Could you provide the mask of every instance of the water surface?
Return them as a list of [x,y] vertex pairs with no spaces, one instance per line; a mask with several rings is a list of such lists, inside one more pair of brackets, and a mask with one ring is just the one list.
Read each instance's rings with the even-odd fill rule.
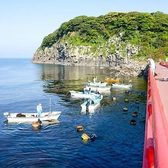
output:
[[[80,104],[84,101],[80,99],[77,100],[67,97],[68,90],[82,90],[88,80],[92,80],[96,75],[99,81],[104,81],[106,76],[113,76],[114,72],[109,71],[108,68],[79,67],[75,67],[56,65],[46,65],[32,64],[29,59],[0,59],[0,70],[1,74],[0,81],[0,131],[0,139],[1,143],[0,154],[0,167],[9,168],[18,167],[45,168],[60,167],[58,168],[82,167],[119,168],[142,167],[144,133],[146,98],[146,82],[143,78],[131,77],[122,77],[120,82],[124,83],[131,79],[133,84],[133,90],[131,94],[127,94],[124,90],[119,90],[113,89],[110,94],[105,94],[100,107],[92,114],[82,114]],[[35,112],[38,103],[42,103],[43,107],[43,111],[56,110],[61,110],[62,114],[59,118],[60,124],[44,125],[38,130],[34,130],[30,124],[4,124],[5,119],[2,114],[5,112]],[[86,134],[90,135],[94,132],[97,136],[94,142],[89,140],[86,142],[81,139],[82,133],[75,130],[78,125],[82,125]],[[138,115],[136,118],[131,116],[133,111],[138,111]],[[129,125],[132,119],[136,119],[136,125]],[[124,112],[122,107],[128,107],[128,111]],[[116,97],[117,101],[112,101],[112,96]],[[125,102],[123,98],[128,98],[130,102]],[[135,100],[139,100],[139,104],[135,104]],[[52,102],[50,107],[50,98]]]

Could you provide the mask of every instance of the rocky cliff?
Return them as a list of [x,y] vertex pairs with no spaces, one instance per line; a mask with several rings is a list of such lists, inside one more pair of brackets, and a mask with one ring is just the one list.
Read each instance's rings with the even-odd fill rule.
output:
[[[113,70],[117,70],[120,75],[129,75],[136,76],[142,72],[145,69],[146,63],[143,63],[143,60],[141,60],[141,63],[138,61],[131,58],[138,54],[139,50],[140,52],[140,47],[135,45],[127,44],[123,45],[122,41],[120,36],[118,37],[114,37],[108,40],[106,44],[102,44],[102,46],[100,46],[93,52],[91,46],[79,46],[72,44],[67,43],[69,42],[56,43],[51,47],[50,48],[46,47],[44,50],[40,49],[38,49],[35,53],[31,62],[36,63],[59,64],[73,66],[101,66],[99,67],[107,66],[111,69]],[[113,54],[111,54],[111,47],[114,47]],[[122,47],[125,46],[127,47]]]

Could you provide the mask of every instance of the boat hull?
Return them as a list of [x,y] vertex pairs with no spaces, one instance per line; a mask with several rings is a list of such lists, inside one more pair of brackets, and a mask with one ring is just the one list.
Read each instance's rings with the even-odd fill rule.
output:
[[102,87],[98,87],[88,86],[90,87],[87,86],[83,89],[87,90],[91,89],[91,91],[93,91],[101,93],[110,93],[111,89],[111,86]]
[[112,83],[119,83],[119,80],[121,79],[117,78],[107,78],[106,77],[105,82]]
[[88,82],[87,85],[88,86],[100,87],[104,87],[107,86],[107,82],[94,82],[96,83],[92,82]]
[[98,94],[94,93],[85,92],[84,94],[84,92],[70,91],[71,97],[74,98],[91,98],[93,96],[98,96]]
[[37,113],[19,113],[20,114],[25,115],[23,116],[17,117],[18,113],[12,113],[7,113],[9,112],[4,113],[4,115],[6,118],[8,122],[9,123],[14,122],[18,123],[31,122],[31,123],[34,122],[38,121],[40,118],[40,121],[44,122],[43,121],[57,120],[59,117],[61,113],[61,111],[54,111],[52,112],[43,112],[39,118],[37,117]]
[[116,88],[127,89],[132,88],[132,84],[124,85],[126,84],[112,84],[111,88]]
[[82,109],[81,112],[89,111],[87,112],[93,112],[100,106],[100,102],[103,98],[102,94],[101,96],[97,97],[99,98],[90,99],[86,100],[83,104],[82,102],[81,106]]

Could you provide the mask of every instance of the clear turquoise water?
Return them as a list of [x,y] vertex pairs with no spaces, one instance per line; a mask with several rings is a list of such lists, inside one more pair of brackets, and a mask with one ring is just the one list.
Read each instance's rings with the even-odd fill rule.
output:
[[[88,168],[93,167],[104,168],[108,167],[113,168],[119,168],[142,167],[143,150],[145,117],[146,100],[146,96],[142,93],[146,92],[146,81],[142,78],[130,78],[133,82],[133,92],[129,95],[122,90],[114,90],[109,94],[105,95],[101,103],[101,107],[92,115],[86,114],[82,114],[80,105],[84,100],[75,100],[67,97],[68,90],[82,90],[87,81],[93,79],[96,75],[102,82],[106,76],[111,76],[110,71],[106,68],[74,67],[55,65],[44,65],[32,64],[29,59],[0,59],[0,116],[0,140],[1,144],[0,153],[0,167],[9,168],[18,167],[45,168],[60,167],[58,168],[84,167]],[[35,112],[37,103],[42,103],[44,112],[50,110],[50,98],[52,101],[52,110],[61,110],[62,114],[59,118],[60,124],[44,125],[38,130],[34,130],[30,124],[4,124],[5,119],[3,115],[4,112]],[[84,142],[81,138],[82,133],[75,130],[77,125],[83,125],[85,134],[91,135],[94,132],[97,136],[94,142],[90,141]],[[133,111],[138,111],[138,115],[136,118],[131,116]],[[130,125],[130,119],[136,119],[136,125]],[[128,78],[121,78],[121,82],[127,82]],[[111,96],[116,96],[117,101],[112,101]],[[123,112],[124,106],[128,107],[128,111]],[[126,103],[124,99],[126,96],[130,101]],[[139,104],[134,103],[138,98]]]

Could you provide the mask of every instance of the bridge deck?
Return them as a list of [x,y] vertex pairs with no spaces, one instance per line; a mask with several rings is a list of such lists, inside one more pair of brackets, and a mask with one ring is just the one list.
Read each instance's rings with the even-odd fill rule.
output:
[[157,75],[156,77],[155,75],[156,83],[156,84],[158,88],[159,92],[163,107],[163,111],[164,110],[167,121],[168,121],[168,68],[164,66],[158,64],[157,66],[156,64],[156,71],[155,71]]

